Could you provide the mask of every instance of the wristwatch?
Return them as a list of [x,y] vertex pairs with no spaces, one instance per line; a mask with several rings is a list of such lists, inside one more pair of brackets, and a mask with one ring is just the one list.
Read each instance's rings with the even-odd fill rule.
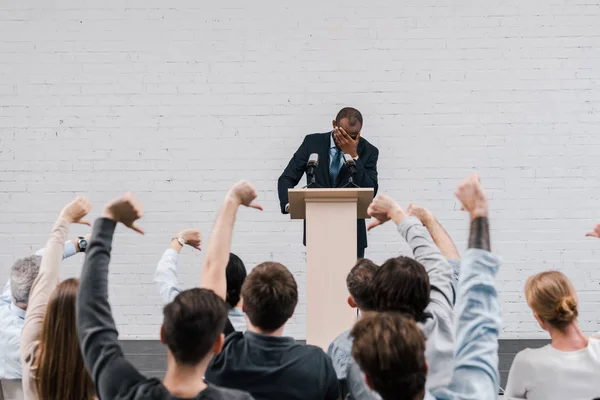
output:
[[88,243],[86,239],[83,237],[78,237],[78,240],[77,245],[79,249],[79,251],[85,253],[87,248]]
[[176,238],[176,239],[181,246],[185,246],[186,242],[185,244],[185,241],[183,237],[180,237]]

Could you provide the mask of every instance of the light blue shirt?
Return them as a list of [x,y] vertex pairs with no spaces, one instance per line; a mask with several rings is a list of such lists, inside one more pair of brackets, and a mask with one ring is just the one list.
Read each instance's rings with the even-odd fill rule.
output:
[[[20,341],[21,333],[23,328],[26,311],[18,307],[14,304],[11,290],[10,278],[4,288],[0,298],[0,379],[22,379],[22,372],[20,360]],[[67,241],[64,248],[63,259],[68,258],[76,254],[76,250],[75,246],[71,241]],[[44,249],[40,249],[34,255],[43,256]]]
[[[166,250],[158,263],[154,277],[154,281],[157,285],[162,302],[165,304],[172,302],[179,293],[183,290],[177,278],[177,266],[179,253],[171,248]],[[228,312],[229,319],[235,330],[242,332],[246,331],[246,323],[244,314],[240,308],[233,308]]]
[[[337,147],[333,137],[333,132],[332,130],[330,137],[329,161],[331,168],[332,163],[337,151]],[[342,155],[340,158],[340,170],[344,162],[344,158],[342,153]]]

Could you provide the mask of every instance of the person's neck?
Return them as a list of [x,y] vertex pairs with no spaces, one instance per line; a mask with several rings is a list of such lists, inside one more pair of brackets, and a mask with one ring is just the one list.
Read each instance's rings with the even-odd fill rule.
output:
[[248,321],[247,322],[247,330],[253,333],[275,337],[282,337],[285,325],[282,326],[276,330],[271,332],[265,331],[259,328],[254,326]]
[[549,332],[552,339],[551,345],[556,349],[562,351],[576,351],[588,347],[589,338],[583,334],[577,322],[574,322],[562,330],[552,328]]
[[172,354],[168,351],[167,362],[167,370],[164,378],[162,382],[171,395],[182,398],[192,398],[208,387],[204,380],[204,375],[209,361],[212,357],[207,357],[198,364],[193,366],[177,364]]

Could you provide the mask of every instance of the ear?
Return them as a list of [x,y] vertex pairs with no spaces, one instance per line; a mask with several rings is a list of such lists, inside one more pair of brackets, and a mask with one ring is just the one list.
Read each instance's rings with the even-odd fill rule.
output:
[[160,328],[160,340],[163,345],[166,345],[166,336],[164,326],[164,324],[162,324]]
[[221,353],[221,352],[223,348],[225,337],[223,333],[221,333],[215,342],[213,346],[213,351],[215,355]]
[[538,314],[534,312],[534,316],[538,323],[542,329],[548,331],[548,327],[545,321],[540,318]]
[[348,304],[351,308],[355,308],[359,307],[357,305],[351,296],[348,296],[347,301]]
[[246,312],[245,305],[242,300],[242,311],[245,315]]
[[374,386],[369,377],[365,374],[363,374],[364,378],[364,380],[366,384],[369,388],[369,389],[374,390]]
[[429,366],[427,360],[425,360],[425,364],[426,374],[427,375],[429,371]]

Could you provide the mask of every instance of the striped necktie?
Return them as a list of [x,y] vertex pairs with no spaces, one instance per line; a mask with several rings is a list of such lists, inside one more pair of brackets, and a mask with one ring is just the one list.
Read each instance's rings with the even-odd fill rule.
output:
[[336,149],[336,152],[330,164],[329,170],[330,178],[331,183],[332,187],[336,187],[337,179],[339,175],[341,168],[341,164],[342,152],[340,149]]

